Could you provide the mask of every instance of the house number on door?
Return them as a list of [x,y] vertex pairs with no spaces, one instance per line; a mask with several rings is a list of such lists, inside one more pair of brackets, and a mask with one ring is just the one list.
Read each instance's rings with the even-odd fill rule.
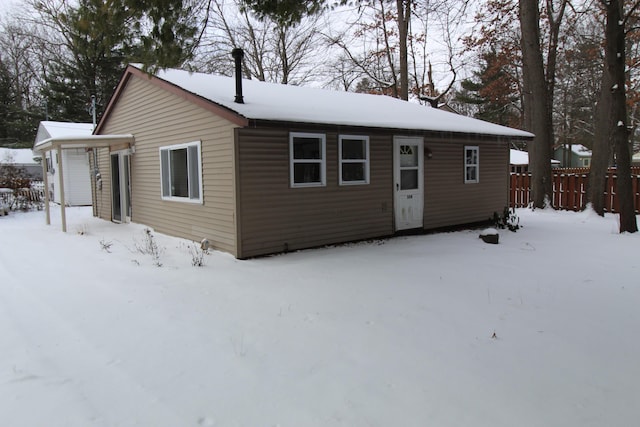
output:
[[407,199],[412,199],[413,197],[413,195],[407,195]]

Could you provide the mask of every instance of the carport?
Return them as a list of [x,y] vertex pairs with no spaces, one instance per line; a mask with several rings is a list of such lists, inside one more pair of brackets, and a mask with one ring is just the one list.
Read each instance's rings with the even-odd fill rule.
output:
[[[84,149],[87,151],[92,151],[99,148],[108,148],[112,151],[130,148],[135,139],[133,135],[129,134],[122,135],[97,135],[73,137],[51,138],[42,141],[34,147],[34,153],[47,153],[45,152],[56,150],[59,158],[62,158],[62,150],[69,149]],[[59,173],[58,177],[59,181],[62,231],[67,232],[66,219],[66,205],[64,191],[64,177],[63,162],[60,162],[58,169]],[[47,170],[47,161],[41,161],[43,169],[45,201],[46,224],[50,225],[51,221],[50,216],[49,198]]]

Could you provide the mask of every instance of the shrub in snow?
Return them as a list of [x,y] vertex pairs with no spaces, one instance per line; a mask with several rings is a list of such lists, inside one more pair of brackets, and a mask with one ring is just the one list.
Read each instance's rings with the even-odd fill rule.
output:
[[136,242],[135,244],[137,251],[143,254],[152,256],[154,263],[157,267],[161,267],[160,257],[163,250],[158,246],[154,236],[149,228],[144,229],[144,239],[142,243]]
[[31,188],[32,181],[30,176],[26,170],[11,163],[11,159],[0,159],[0,189],[6,190],[0,194],[0,205],[4,206],[3,212],[6,210],[22,210],[41,209],[43,204],[43,200],[42,192]]
[[498,212],[494,212],[493,217],[493,221],[497,229],[508,229],[513,232],[516,232],[520,227],[519,222],[519,218],[515,212],[515,208],[511,208],[505,207],[501,216]]
[[207,252],[207,250],[203,249],[194,244],[188,247],[191,255],[192,261],[191,259],[192,265],[192,266],[196,267],[200,267],[204,266],[204,256]]
[[106,241],[103,239],[101,240],[100,241],[101,249],[106,252],[111,253],[111,251],[110,249],[113,243],[110,241]]

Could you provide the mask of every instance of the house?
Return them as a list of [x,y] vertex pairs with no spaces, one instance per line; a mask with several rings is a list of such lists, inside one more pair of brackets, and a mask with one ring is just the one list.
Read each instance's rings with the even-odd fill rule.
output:
[[38,162],[34,159],[38,158],[31,149],[16,149],[0,147],[0,164],[7,164],[20,169],[23,169],[30,178],[37,181],[42,180],[42,170]]
[[590,167],[592,153],[590,149],[580,144],[563,145],[556,147],[553,156],[555,159],[561,162],[562,167],[569,168],[583,167],[586,168]]
[[53,150],[40,153],[40,148],[48,142],[57,138],[84,137],[91,135],[94,127],[92,123],[74,123],[50,121],[41,121],[39,126],[34,144],[34,152],[43,157],[47,164],[47,189],[50,200],[56,203],[61,203],[60,167],[63,163],[65,172],[63,179],[66,190],[65,197],[65,203],[69,206],[86,206],[92,204],[91,184],[88,154],[86,148],[79,148],[67,149],[59,153]]
[[529,161],[528,156],[528,152],[514,149],[510,149],[510,173],[524,173],[528,172],[528,167]]
[[407,230],[423,230],[487,220],[508,205],[509,142],[513,139],[531,139],[532,134],[388,97],[282,85],[174,70],[163,70],[152,76],[132,65],[126,69],[92,137],[84,141],[58,141],[46,149],[85,146],[95,151],[94,186],[94,215],[109,221],[142,223],[160,232],[208,244],[242,258],[390,235]]
[[640,163],[640,152],[633,154],[631,161],[632,161],[632,165],[639,165]]
[[[529,159],[528,152],[514,149],[510,149],[510,173],[528,173]],[[556,168],[560,166],[560,161],[551,158],[551,164],[552,168]]]

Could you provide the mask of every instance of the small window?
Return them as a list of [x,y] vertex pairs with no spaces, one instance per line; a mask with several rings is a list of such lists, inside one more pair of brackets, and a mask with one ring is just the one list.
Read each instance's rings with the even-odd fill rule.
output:
[[290,133],[290,179],[291,187],[313,187],[326,185],[326,136],[322,134],[298,133]]
[[198,141],[189,143],[170,146],[160,148],[161,178],[161,184],[162,198],[168,200],[185,201],[198,203],[202,203],[202,180],[201,157],[201,143]]
[[369,184],[369,138],[366,136],[361,136],[341,135],[339,138],[339,179],[340,185],[346,185]]
[[465,183],[479,183],[479,147],[475,146],[464,146],[464,157],[465,161],[464,168]]
[[582,166],[585,167],[590,167],[590,164],[591,158],[582,158]]

